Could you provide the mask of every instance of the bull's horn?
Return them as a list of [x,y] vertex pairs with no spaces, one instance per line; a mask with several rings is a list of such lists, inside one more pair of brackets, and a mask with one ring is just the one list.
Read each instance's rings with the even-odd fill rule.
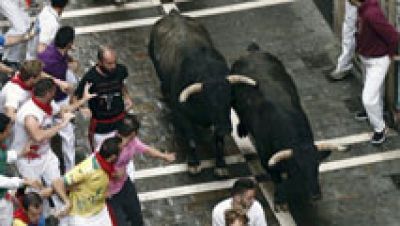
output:
[[180,92],[179,100],[181,103],[186,102],[190,95],[197,93],[201,91],[203,86],[202,83],[195,83],[188,86]]
[[256,86],[257,84],[257,82],[253,79],[249,77],[242,75],[229,75],[228,77],[227,75],[227,80],[228,80],[230,84],[236,84],[241,83],[246,84],[252,86]]
[[279,162],[283,160],[285,160],[291,158],[293,154],[293,150],[291,149],[283,149],[285,150],[281,150],[276,153],[269,159],[268,163],[269,167],[273,167],[274,166]]

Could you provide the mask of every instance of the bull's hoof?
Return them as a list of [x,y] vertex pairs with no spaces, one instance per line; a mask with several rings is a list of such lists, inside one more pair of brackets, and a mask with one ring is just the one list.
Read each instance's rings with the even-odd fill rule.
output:
[[229,176],[229,172],[227,168],[225,167],[218,167],[214,169],[214,173],[216,177],[221,178],[225,178]]
[[285,212],[289,211],[289,207],[287,203],[275,203],[274,206],[274,211],[277,212]]
[[188,167],[188,171],[189,175],[194,176],[199,174],[202,170],[201,165],[189,165]]

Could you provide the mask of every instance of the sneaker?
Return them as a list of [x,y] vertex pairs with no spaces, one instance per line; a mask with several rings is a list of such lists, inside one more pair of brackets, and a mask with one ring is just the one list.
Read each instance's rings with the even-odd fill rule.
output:
[[371,139],[371,143],[377,145],[377,144],[381,144],[385,141],[386,137],[385,133],[385,129],[381,132],[374,132],[372,137]]
[[358,112],[357,112],[355,116],[355,119],[359,121],[364,121],[368,119],[368,116],[365,110],[362,111]]
[[340,71],[336,69],[329,74],[329,78],[334,81],[337,81],[342,80],[350,73],[351,69],[351,68],[346,70]]

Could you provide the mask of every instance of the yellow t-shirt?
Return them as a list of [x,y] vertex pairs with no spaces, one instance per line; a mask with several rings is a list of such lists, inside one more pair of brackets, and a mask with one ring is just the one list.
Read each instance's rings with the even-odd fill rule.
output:
[[14,219],[13,222],[13,226],[27,226],[27,224],[21,220],[19,219]]
[[72,215],[85,216],[92,216],[98,213],[105,207],[106,201],[106,194],[108,186],[109,180],[108,176],[101,168],[94,155],[88,158],[75,167],[64,176],[64,183],[69,186],[73,186],[69,195],[72,206],[70,214]]

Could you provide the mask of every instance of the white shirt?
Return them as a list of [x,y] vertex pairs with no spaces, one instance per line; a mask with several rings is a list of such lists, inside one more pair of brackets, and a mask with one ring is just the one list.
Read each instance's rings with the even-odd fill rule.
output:
[[48,45],[53,41],[58,30],[60,26],[60,17],[58,13],[50,6],[45,6],[41,12],[38,16],[38,21],[40,29],[39,38],[39,42]]
[[[222,201],[215,206],[212,212],[212,226],[225,226],[225,211],[232,209],[232,198],[228,198],[228,199]],[[255,200],[249,210],[248,209],[247,215],[249,219],[249,226],[267,226],[267,223],[263,209],[260,203],[256,200]]]
[[52,43],[58,30],[60,27],[60,17],[58,13],[49,5],[45,6],[37,17],[35,24],[35,26],[39,26],[40,30],[39,35],[35,36],[29,43],[29,49],[27,59],[36,59],[37,55],[37,48],[40,43],[48,45]]
[[22,186],[24,180],[18,177],[8,177],[1,175],[0,176],[0,188],[11,189],[16,189]]
[[[3,175],[0,175],[0,188],[12,189],[16,189],[22,186],[23,184],[23,179],[22,179],[18,177],[7,177]],[[9,164],[15,162],[17,159],[17,152],[13,150],[8,150],[7,153],[7,157],[6,162]]]
[[6,18],[11,24],[11,29],[14,29],[16,32],[21,34],[26,32],[29,28],[30,23],[29,21],[29,17],[26,11],[25,10],[24,2],[23,1],[15,0],[0,0],[0,14]]
[[4,113],[6,107],[12,108],[16,110],[18,110],[22,105],[24,103],[31,97],[31,95],[30,91],[28,91],[20,87],[19,85],[10,81],[5,84],[5,86],[1,89],[0,94],[0,112]]
[[[25,103],[21,107],[17,112],[16,118],[14,126],[14,137],[11,145],[11,149],[19,151],[23,149],[27,143],[31,139],[25,126],[25,120],[27,116],[34,116],[37,120],[43,130],[44,129],[52,127],[54,123],[54,119],[53,115],[48,115],[40,108],[30,99]],[[46,140],[39,143],[32,143],[32,145],[37,145],[39,149],[35,152],[41,155],[47,154],[51,149],[50,144],[50,140]],[[56,114],[59,110],[53,100],[52,102],[53,114]]]

